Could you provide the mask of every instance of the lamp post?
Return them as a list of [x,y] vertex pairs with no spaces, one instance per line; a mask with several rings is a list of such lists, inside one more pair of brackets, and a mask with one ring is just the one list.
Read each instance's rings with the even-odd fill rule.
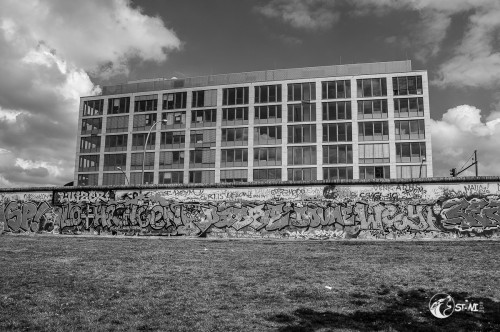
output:
[[157,121],[156,121],[150,128],[145,140],[143,153],[142,170],[142,184],[144,184],[144,175],[145,161],[146,149],[149,137],[153,128],[159,123],[161,122],[163,123],[167,123],[167,120],[165,119]]
[[127,184],[130,185],[130,182],[126,174],[123,170],[122,168],[117,166],[116,169],[120,170],[124,175],[126,180],[127,180]]
[[420,165],[419,178],[421,178],[422,174],[422,168],[423,164],[426,160],[425,156],[424,159],[423,157]]

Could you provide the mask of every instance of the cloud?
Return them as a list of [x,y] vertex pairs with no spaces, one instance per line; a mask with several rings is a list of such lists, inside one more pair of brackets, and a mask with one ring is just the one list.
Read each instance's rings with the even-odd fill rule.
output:
[[256,11],[267,17],[275,19],[278,18],[296,28],[304,28],[312,30],[328,28],[338,21],[340,15],[334,11],[334,2],[326,0],[273,0],[263,6],[257,6]]
[[[181,43],[173,31],[166,28],[161,18],[144,15],[140,8],[133,8],[129,2],[124,0],[102,1],[95,0],[71,2],[62,0],[44,1],[27,0],[23,1],[2,1],[2,10],[0,14],[0,104],[0,186],[49,185],[61,185],[73,179],[79,102],[79,97],[97,94],[101,89],[92,82],[90,75],[105,77],[128,73],[129,61],[148,61],[161,62],[166,60],[168,52],[179,48]],[[104,73],[98,71],[106,67]]]
[[[455,167],[459,170],[471,155],[474,150],[478,150],[479,170],[479,175],[500,175],[500,155],[498,152],[498,143],[500,140],[500,117],[487,117],[487,121],[482,121],[481,111],[474,106],[462,105],[448,110],[443,116],[441,120],[431,120],[433,149],[433,159],[434,169],[438,171],[433,176],[449,176],[448,170]],[[474,175],[473,167],[471,169],[464,175]]]
[[498,44],[500,25],[500,1],[496,0],[360,0],[341,1],[315,0],[299,1],[273,0],[265,5],[257,8],[258,12],[267,17],[280,20],[296,28],[305,28],[310,30],[329,29],[341,19],[341,14],[350,17],[377,16],[381,17],[397,12],[409,12],[416,13],[419,19],[415,22],[408,20],[402,21],[401,25],[393,27],[402,31],[405,37],[387,36],[384,40],[393,45],[398,39],[400,44],[411,49],[415,58],[421,62],[425,63],[429,57],[434,57],[440,54],[443,43],[454,18],[459,16],[464,17],[467,23],[464,33],[456,47],[452,49],[452,55],[439,66],[437,78],[432,83],[441,86],[474,87],[487,87],[500,84],[500,76],[490,74],[500,72],[500,53],[498,49]]

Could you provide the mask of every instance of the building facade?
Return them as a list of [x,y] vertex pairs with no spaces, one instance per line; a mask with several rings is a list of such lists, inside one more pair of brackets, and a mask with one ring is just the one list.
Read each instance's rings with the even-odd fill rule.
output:
[[179,79],[164,79],[146,80],[104,87],[101,95],[81,98],[79,113],[75,175],[77,185],[95,185],[136,184],[246,182],[275,180],[290,181],[311,180],[432,177],[432,163],[428,82],[427,71],[412,71],[410,60],[390,62],[274,70]]

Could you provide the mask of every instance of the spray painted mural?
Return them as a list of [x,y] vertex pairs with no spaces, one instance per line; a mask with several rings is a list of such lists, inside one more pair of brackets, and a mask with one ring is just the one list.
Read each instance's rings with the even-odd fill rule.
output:
[[63,191],[0,193],[0,230],[3,234],[16,233],[93,234],[128,235],[154,235],[216,237],[327,238],[437,238],[500,237],[500,182],[467,184],[406,184],[269,187],[133,190],[86,190],[79,188],[72,191]]

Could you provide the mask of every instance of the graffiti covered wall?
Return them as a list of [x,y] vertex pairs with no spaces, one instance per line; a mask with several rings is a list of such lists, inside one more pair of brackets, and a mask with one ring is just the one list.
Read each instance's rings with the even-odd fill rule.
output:
[[474,183],[399,183],[335,185],[317,185],[260,187],[208,188],[108,189],[89,189],[79,188],[33,192],[0,192],[0,230],[3,234],[18,233],[88,234],[133,235],[152,235],[226,237],[313,238],[325,239],[332,238],[439,238],[500,237],[500,182],[478,182]]

